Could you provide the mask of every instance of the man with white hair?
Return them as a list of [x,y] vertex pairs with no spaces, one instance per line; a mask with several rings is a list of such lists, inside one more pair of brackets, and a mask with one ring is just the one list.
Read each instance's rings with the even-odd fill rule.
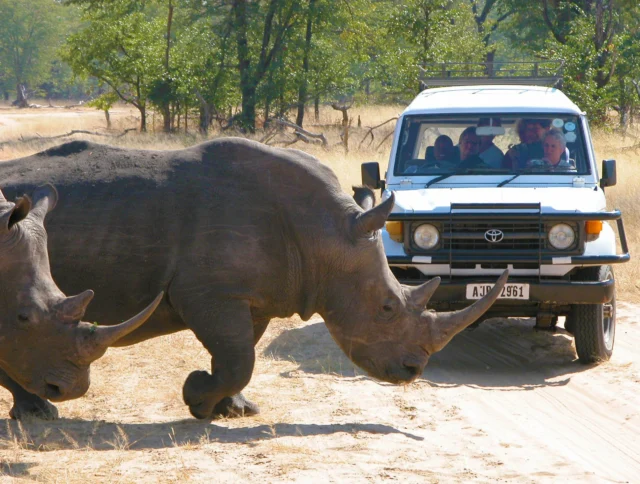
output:
[[569,158],[566,147],[566,140],[562,131],[556,128],[551,128],[545,135],[543,139],[543,148],[544,156],[542,160],[532,160],[528,163],[530,167],[539,167],[545,170],[558,172],[571,171],[576,171],[575,166]]

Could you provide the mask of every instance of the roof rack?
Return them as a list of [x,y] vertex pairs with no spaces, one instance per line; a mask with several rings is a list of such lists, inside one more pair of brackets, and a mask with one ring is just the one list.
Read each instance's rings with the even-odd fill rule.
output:
[[544,61],[495,62],[461,63],[452,62],[436,63],[425,63],[420,66],[420,81],[421,89],[432,87],[461,86],[472,85],[534,85],[552,87],[561,87],[564,61],[558,60],[546,60]]

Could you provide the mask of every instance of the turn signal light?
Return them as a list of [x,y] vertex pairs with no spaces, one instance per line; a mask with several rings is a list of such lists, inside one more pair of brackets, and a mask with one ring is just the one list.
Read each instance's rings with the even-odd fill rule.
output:
[[585,229],[587,234],[591,235],[595,235],[599,234],[602,230],[603,226],[603,222],[602,221],[592,220],[588,220],[590,221],[586,221],[586,224]]
[[403,222],[399,221],[391,221],[386,223],[386,229],[391,239],[397,242],[403,242]]

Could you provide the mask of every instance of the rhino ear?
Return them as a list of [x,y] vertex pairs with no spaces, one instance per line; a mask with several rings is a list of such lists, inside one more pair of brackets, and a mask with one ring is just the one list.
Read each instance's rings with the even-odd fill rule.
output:
[[58,199],[58,193],[54,186],[50,184],[46,184],[37,188],[33,193],[33,198],[34,206],[32,212],[42,220],[45,218],[46,214],[52,210],[56,206]]
[[8,207],[0,208],[0,230],[9,230],[17,223],[26,218],[30,211],[31,207],[31,199],[26,195],[17,199],[15,204],[10,203]]
[[393,192],[390,197],[379,205],[356,216],[354,227],[355,236],[358,237],[365,236],[370,233],[380,229],[384,226],[389,214],[393,208],[395,201],[395,197]]

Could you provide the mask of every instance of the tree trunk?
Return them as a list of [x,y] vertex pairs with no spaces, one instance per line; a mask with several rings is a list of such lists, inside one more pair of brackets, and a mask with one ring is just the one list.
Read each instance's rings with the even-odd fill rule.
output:
[[25,108],[29,106],[27,93],[25,84],[19,83],[17,85],[17,97],[13,104],[20,108]]
[[240,77],[240,85],[242,97],[242,111],[240,119],[244,128],[253,132],[255,129],[255,100],[256,88],[252,76],[248,42],[247,7],[246,0],[235,0],[233,7],[235,16],[236,36],[238,61],[238,65]]
[[303,127],[304,116],[305,112],[305,107],[308,89],[308,82],[307,77],[309,70],[309,56],[311,48],[312,33],[315,5],[316,0],[309,0],[309,5],[306,29],[305,46],[303,56],[303,77],[299,86],[296,123],[298,126]]
[[172,115],[171,110],[169,105],[168,104],[162,107],[163,125],[163,132],[168,133],[172,132],[171,131],[171,127]]
[[142,105],[137,106],[139,110],[141,115],[140,126],[140,131],[142,132],[146,132],[147,130],[146,115],[146,106]]
[[243,85],[241,90],[242,94],[242,111],[240,117],[242,127],[250,132],[255,132],[256,106],[256,88],[251,82],[247,85]]
[[315,122],[318,123],[320,119],[319,106],[319,98],[317,95],[314,100],[314,112]]

